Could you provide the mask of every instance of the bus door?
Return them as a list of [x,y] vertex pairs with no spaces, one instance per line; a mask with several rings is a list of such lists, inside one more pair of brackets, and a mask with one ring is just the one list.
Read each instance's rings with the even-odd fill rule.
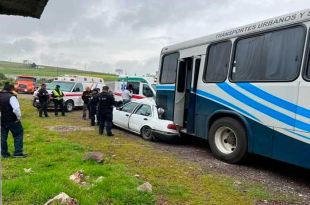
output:
[[191,86],[192,77],[193,69],[193,58],[192,57],[188,58],[181,59],[180,58],[177,72],[176,91],[175,91],[174,122],[178,125],[184,128],[187,128],[188,112],[189,105],[189,101]]
[[201,61],[201,56],[197,56],[194,58],[193,65],[193,69],[194,67],[192,74],[191,85],[187,84],[186,95],[185,99],[186,97],[185,107],[187,107],[187,121],[186,125],[188,135],[189,134],[195,134],[195,125],[196,105],[196,95],[198,78],[199,74],[199,70]]

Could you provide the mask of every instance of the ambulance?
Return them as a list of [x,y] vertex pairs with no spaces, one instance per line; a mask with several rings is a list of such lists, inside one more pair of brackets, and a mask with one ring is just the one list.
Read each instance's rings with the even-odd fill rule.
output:
[[[51,94],[54,89],[55,89],[56,85],[59,85],[61,90],[64,94],[64,99],[65,107],[68,112],[71,112],[73,109],[82,107],[83,105],[82,95],[86,88],[86,87],[90,87],[92,91],[93,90],[98,88],[101,92],[102,87],[105,85],[103,78],[98,78],[85,76],[69,75],[64,75],[66,76],[57,77],[50,83],[47,84],[47,91]],[[39,106],[39,102],[37,96],[37,90],[34,94],[34,106],[37,107]],[[53,107],[54,105],[52,101],[49,102],[49,107]]]
[[156,78],[152,77],[134,76],[120,75],[115,83],[115,88],[114,95],[115,99],[117,102],[122,101],[122,96],[121,98],[122,93],[126,88],[129,84],[131,84],[133,88],[133,95],[132,99],[155,98],[156,94]]

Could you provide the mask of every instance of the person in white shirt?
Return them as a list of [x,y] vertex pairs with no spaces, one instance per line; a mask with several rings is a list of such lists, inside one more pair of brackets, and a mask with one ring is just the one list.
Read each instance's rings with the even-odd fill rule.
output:
[[17,98],[14,92],[14,86],[8,83],[6,83],[3,90],[0,93],[0,101],[1,123],[1,153],[2,157],[7,158],[11,156],[8,150],[8,146],[7,141],[9,132],[11,132],[13,136],[14,140],[14,144],[15,150],[13,157],[18,158],[23,158],[27,156],[23,152],[23,127],[21,123],[21,111],[19,103]]
[[123,105],[124,105],[129,102],[131,101],[132,95],[132,86],[130,83],[122,93]]

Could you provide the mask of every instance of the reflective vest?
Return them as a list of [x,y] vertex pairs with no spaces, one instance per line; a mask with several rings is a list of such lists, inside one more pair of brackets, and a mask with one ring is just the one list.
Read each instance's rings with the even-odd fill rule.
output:
[[58,93],[56,90],[53,90],[52,92],[54,99],[58,100],[62,100],[63,98],[63,93],[60,89]]

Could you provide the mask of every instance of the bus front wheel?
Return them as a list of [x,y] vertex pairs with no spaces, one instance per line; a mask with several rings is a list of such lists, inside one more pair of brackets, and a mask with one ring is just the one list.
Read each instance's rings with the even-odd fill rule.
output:
[[233,118],[229,117],[225,117],[217,120],[211,125],[209,132],[208,139],[211,150],[215,156],[219,159],[229,163],[239,163],[243,161],[246,157],[247,153],[247,141],[246,130],[241,122]]

